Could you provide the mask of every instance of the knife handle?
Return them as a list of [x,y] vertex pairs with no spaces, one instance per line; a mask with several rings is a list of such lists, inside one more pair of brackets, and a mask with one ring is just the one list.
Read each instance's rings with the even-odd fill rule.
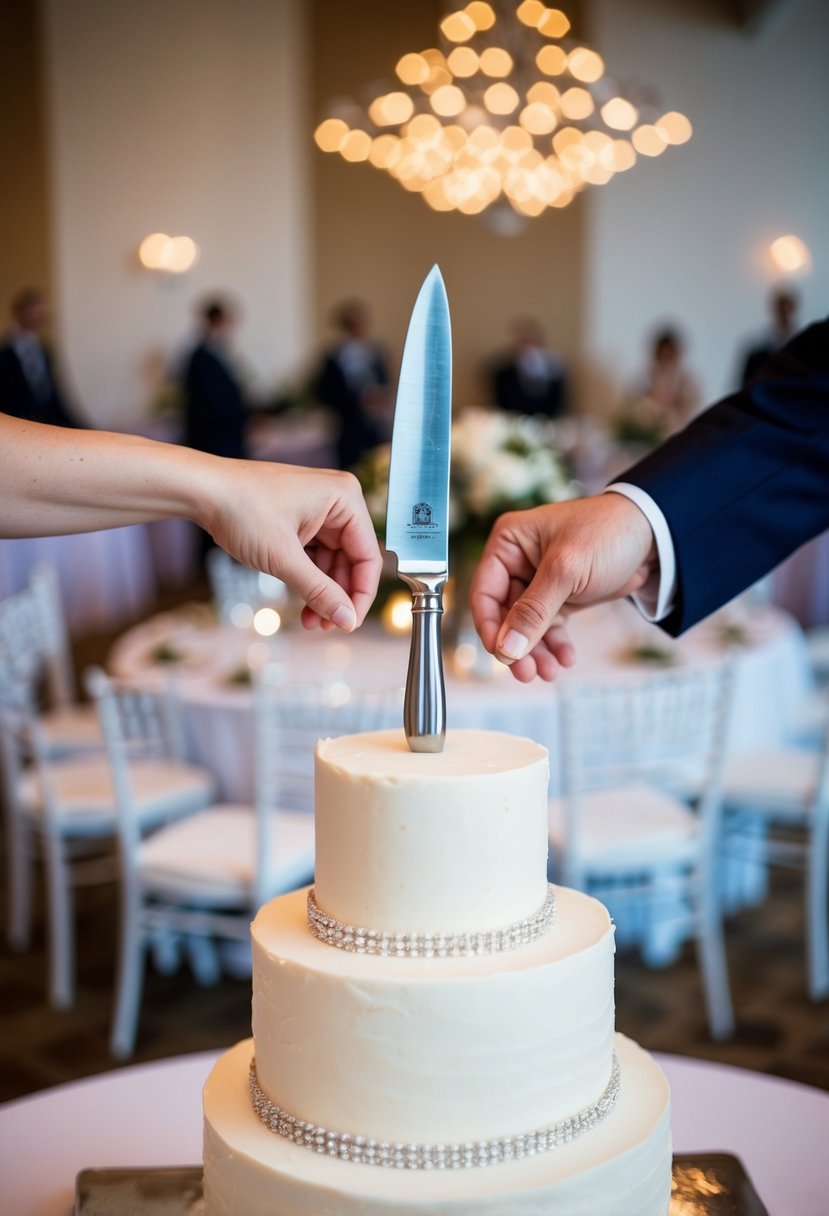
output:
[[404,730],[409,747],[414,752],[439,752],[443,750],[446,730],[446,711],[440,628],[443,611],[442,597],[446,574],[435,576],[401,576],[411,589],[413,598],[411,639],[404,705]]

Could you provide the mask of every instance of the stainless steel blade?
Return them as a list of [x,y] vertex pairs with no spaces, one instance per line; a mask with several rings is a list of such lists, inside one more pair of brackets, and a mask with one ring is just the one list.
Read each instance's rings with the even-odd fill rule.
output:
[[451,333],[447,295],[440,270],[434,265],[420,289],[409,324],[402,361],[394,419],[386,526],[386,547],[397,554],[399,574],[447,571],[448,562],[448,520],[451,402]]
[[410,749],[416,752],[439,752],[444,748],[446,715],[440,632],[443,590],[448,572],[448,517],[451,410],[451,337],[447,296],[440,270],[434,266],[422,285],[412,313],[403,354],[394,421],[388,494],[386,544],[398,557],[398,573],[413,591],[412,632],[404,705],[404,730]]

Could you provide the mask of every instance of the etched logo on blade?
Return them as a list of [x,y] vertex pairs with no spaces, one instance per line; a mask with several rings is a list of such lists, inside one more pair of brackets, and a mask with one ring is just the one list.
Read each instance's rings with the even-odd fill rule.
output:
[[411,522],[407,528],[412,532],[425,532],[439,530],[439,525],[433,521],[433,511],[431,505],[425,502],[419,502],[413,506],[412,511]]

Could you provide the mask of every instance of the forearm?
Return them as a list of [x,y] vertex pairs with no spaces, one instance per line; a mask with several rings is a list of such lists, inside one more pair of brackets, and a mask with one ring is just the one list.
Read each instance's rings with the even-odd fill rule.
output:
[[190,518],[202,523],[209,507],[209,487],[215,459],[201,453],[134,436],[57,428],[0,415],[0,536],[9,537],[64,534],[104,529],[176,516]]

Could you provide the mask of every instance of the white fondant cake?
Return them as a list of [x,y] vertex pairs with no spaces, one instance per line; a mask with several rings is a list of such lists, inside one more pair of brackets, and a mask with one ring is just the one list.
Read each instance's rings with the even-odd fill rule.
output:
[[[484,731],[451,731],[442,754],[412,754],[398,731],[321,741],[317,756],[317,869],[313,905],[327,926],[317,937],[309,931],[305,890],[274,900],[260,911],[253,925],[253,1042],[239,1045],[221,1059],[205,1087],[205,1193],[209,1215],[271,1216],[444,1213],[453,1216],[632,1216],[666,1216],[671,1189],[667,1082],[648,1055],[613,1032],[613,929],[603,905],[581,893],[558,888],[553,925],[533,920],[548,897],[546,877],[546,751],[531,741]],[[254,1109],[248,1075],[255,1044]]]

